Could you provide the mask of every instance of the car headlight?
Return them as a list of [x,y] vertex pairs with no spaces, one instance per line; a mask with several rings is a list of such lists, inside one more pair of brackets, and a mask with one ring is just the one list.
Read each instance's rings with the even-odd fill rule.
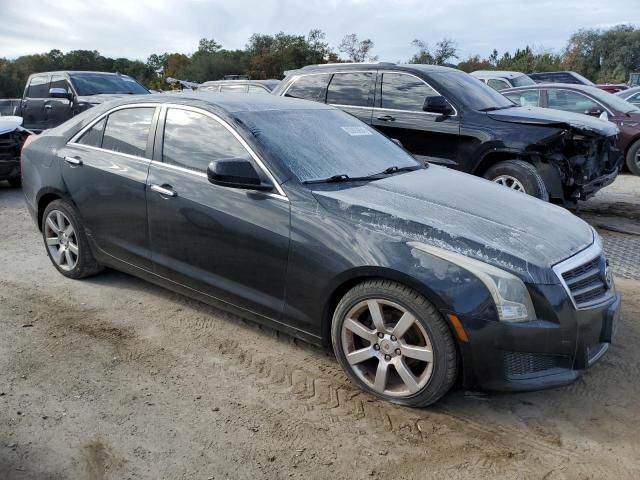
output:
[[444,249],[420,242],[409,242],[408,246],[438,257],[453,263],[475,275],[487,288],[493,298],[500,320],[506,322],[522,322],[536,319],[536,314],[528,291],[522,280],[508,272],[478,260]]

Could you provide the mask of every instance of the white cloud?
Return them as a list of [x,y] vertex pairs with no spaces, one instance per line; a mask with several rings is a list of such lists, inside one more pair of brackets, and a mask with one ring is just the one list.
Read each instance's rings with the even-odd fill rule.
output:
[[175,52],[192,53],[200,37],[214,38],[226,48],[243,48],[251,33],[275,33],[279,31],[304,34],[314,27],[326,32],[331,46],[336,47],[344,34],[355,32],[362,38],[371,38],[375,44],[374,52],[383,60],[406,60],[415,52],[409,43],[416,37],[433,45],[445,36],[456,40],[462,57],[477,53],[487,56],[494,47],[501,52],[530,45],[560,50],[571,34],[581,28],[596,28],[621,22],[640,24],[637,0],[565,0],[561,2],[546,0],[437,1],[429,0],[307,0],[303,3],[293,0],[247,0],[225,1],[185,0],[181,2],[162,0],[63,0],[0,0],[0,56],[12,58],[25,54],[43,52],[56,48],[66,51],[74,49],[96,49],[106,56],[145,59],[150,53]]

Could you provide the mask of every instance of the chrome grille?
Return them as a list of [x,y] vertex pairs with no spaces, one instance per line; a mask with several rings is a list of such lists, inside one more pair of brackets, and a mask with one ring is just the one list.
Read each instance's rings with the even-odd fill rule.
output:
[[612,286],[607,279],[607,263],[602,253],[600,246],[594,244],[593,246],[556,266],[554,270],[559,276],[575,307],[579,309],[589,308],[600,304],[610,298],[612,293]]

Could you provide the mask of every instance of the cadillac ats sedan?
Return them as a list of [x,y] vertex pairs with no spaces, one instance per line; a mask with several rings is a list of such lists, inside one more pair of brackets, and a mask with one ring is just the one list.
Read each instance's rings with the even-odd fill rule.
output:
[[199,94],[195,95],[133,97],[97,106],[33,140],[23,151],[23,182],[27,205],[41,233],[45,249],[56,270],[75,280],[97,274],[104,266],[117,269],[272,326],[300,338],[332,348],[349,378],[367,392],[389,401],[410,406],[424,406],[435,402],[457,383],[467,388],[530,390],[570,383],[606,353],[616,326],[620,303],[598,235],[590,226],[563,209],[470,175],[418,162],[399,145],[348,114],[324,104],[264,95]]

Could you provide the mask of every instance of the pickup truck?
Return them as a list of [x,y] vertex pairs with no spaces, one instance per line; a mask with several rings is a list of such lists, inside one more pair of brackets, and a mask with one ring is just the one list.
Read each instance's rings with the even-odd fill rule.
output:
[[116,73],[81,71],[58,71],[32,74],[28,79],[21,103],[14,114],[23,117],[23,127],[36,133],[55,127],[81,112],[93,106],[109,100],[127,95],[150,94],[148,90],[131,77]]

